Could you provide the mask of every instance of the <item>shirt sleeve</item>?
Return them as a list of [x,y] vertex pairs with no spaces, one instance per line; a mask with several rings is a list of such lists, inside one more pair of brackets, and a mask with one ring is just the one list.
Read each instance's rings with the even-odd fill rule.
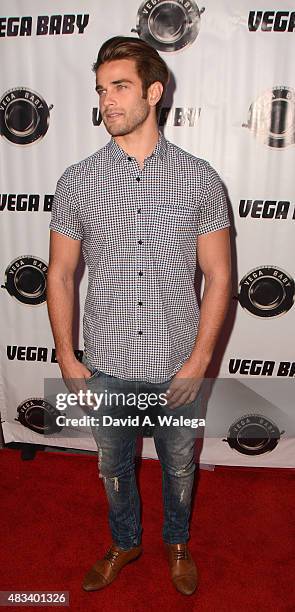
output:
[[51,215],[51,220],[49,226],[50,229],[63,234],[73,239],[80,240],[83,238],[83,229],[79,213],[78,206],[73,194],[70,192],[69,185],[69,168],[63,174],[58,181],[53,201]]
[[206,167],[207,183],[204,196],[201,201],[198,221],[199,221],[197,234],[202,234],[225,228],[230,226],[226,197],[220,177],[214,168],[206,161]]

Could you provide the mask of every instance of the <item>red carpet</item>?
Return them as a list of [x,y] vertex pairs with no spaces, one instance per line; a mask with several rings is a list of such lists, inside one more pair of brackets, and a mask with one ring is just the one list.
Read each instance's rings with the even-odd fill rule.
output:
[[[143,610],[217,612],[260,612],[279,611],[290,612],[295,610],[294,512],[295,498],[294,484],[295,470],[216,467],[214,472],[200,470],[196,483],[191,528],[190,548],[199,567],[200,587],[193,596],[184,596],[177,593],[171,584],[161,538],[162,516],[161,485],[161,468],[156,460],[142,460],[139,470],[139,485],[143,506],[143,540],[144,552],[139,560],[125,567],[114,583],[102,591],[87,594],[80,587],[84,573],[104,553],[110,542],[107,518],[107,506],[102,481],[98,476],[96,456],[75,455],[38,452],[33,461],[22,461],[18,450],[5,449],[0,451],[2,516],[1,523],[1,590],[69,590],[70,597],[70,611],[139,612]],[[54,610],[49,605],[42,610]],[[21,610],[13,605],[10,610]]]

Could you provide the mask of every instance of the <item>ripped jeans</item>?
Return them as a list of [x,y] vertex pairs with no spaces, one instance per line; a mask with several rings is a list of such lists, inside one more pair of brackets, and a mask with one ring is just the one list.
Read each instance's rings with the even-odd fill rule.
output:
[[99,475],[103,480],[109,506],[109,522],[113,542],[121,548],[126,550],[140,544],[142,532],[140,517],[140,503],[135,474],[135,460],[137,436],[148,437],[153,436],[157,454],[162,467],[162,488],[164,511],[164,520],[162,533],[164,542],[173,544],[189,541],[189,522],[191,507],[191,496],[194,479],[195,465],[194,449],[197,433],[191,427],[167,425],[159,422],[159,417],[177,418],[181,415],[190,419],[199,415],[200,390],[193,403],[172,409],[158,403],[153,406],[126,405],[126,398],[135,396],[140,399],[155,396],[159,399],[169,386],[170,380],[163,383],[148,383],[144,381],[123,380],[96,370],[83,358],[83,362],[92,373],[88,383],[88,388],[102,398],[100,405],[90,413],[99,419],[99,425],[90,426],[98,449],[98,459]]

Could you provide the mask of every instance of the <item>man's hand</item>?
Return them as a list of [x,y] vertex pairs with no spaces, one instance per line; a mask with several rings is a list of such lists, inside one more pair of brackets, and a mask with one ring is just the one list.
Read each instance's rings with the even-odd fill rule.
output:
[[62,375],[62,377],[69,391],[77,394],[79,390],[87,391],[86,379],[90,377],[91,373],[85,365],[77,360],[75,357],[72,357],[59,360],[59,365]]
[[192,361],[190,357],[183,365],[173,378],[167,391],[167,407],[174,408],[193,402],[196,397],[202,382],[208,364],[205,365],[200,363],[196,360]]

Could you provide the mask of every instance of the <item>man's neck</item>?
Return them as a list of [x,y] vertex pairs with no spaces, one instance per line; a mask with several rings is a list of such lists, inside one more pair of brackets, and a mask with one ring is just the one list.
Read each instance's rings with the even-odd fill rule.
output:
[[136,159],[141,169],[143,169],[145,157],[146,158],[150,156],[155,148],[159,138],[159,132],[158,127],[156,124],[153,129],[139,129],[129,134],[122,136],[115,136],[114,139],[116,142],[127,154]]

